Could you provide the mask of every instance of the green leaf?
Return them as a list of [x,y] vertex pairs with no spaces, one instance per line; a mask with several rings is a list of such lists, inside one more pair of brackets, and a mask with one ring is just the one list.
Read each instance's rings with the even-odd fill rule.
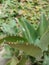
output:
[[6,53],[3,54],[3,57],[6,59],[10,59],[12,56],[12,51],[10,46],[6,44],[5,43],[4,48]]
[[49,65],[49,56],[45,55],[43,65]]
[[43,51],[48,50],[49,40],[49,27],[47,30],[43,35],[40,40],[40,44],[39,42],[38,45]]
[[39,47],[35,46],[32,44],[30,45],[29,43],[28,45],[24,44],[9,44],[11,47],[16,48],[19,50],[21,50],[25,52],[26,54],[37,58],[37,57],[41,57],[42,53],[42,51]]
[[39,33],[37,33],[41,36],[40,37],[46,32],[48,26],[48,22],[46,18],[44,13],[42,13],[41,16],[40,20],[40,24],[38,30]]
[[4,40],[8,42],[27,42],[27,41],[24,37],[16,36],[7,36],[5,37],[4,37],[0,39],[0,43],[2,43]]
[[17,65],[18,61],[19,63],[18,58],[17,60],[14,56],[11,61],[10,65]]
[[16,65],[20,62],[19,61],[16,57],[11,57],[13,58],[9,60],[6,64],[7,65]]
[[16,20],[15,22],[14,18],[10,18],[12,17],[8,18],[5,20],[4,21],[1,25],[1,31],[4,31],[2,32],[8,35],[16,35],[18,32],[18,30],[16,26]]
[[[19,37],[18,36],[9,36],[2,39],[0,39],[0,43],[3,42],[3,40],[6,40],[6,42],[12,42],[9,45],[15,48],[17,48],[18,50],[21,50],[27,53],[26,54],[36,57],[41,56],[42,53],[41,49],[35,46],[33,44],[29,44],[27,43],[27,40],[25,38]],[[25,43],[25,44],[19,44],[19,42],[18,43],[16,43],[17,41],[23,41],[23,43]],[[28,44],[28,45],[27,44]]]
[[[0,43],[2,43],[4,39],[5,40],[7,41],[5,42],[12,42],[8,44],[13,47],[19,49],[17,50],[21,50],[25,52],[26,52],[26,54],[36,57],[41,56],[42,52],[41,49],[31,44],[28,44],[26,39],[18,36],[8,36],[2,39],[0,39]],[[24,41],[22,42],[26,44],[19,44],[19,41],[20,41]],[[18,43],[15,42],[17,42],[18,40]]]
[[30,24],[28,20],[22,17],[22,18],[19,19],[19,23],[22,28],[21,28],[25,37],[28,41],[30,43],[34,43],[37,37],[36,31],[35,30],[31,24]]

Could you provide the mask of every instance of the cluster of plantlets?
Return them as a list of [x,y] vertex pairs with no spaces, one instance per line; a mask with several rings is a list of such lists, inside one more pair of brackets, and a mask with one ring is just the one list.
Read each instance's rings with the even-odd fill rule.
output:
[[[3,1],[5,2],[2,4],[2,7],[0,13],[0,36],[1,34],[0,39],[0,43],[4,42],[5,43],[9,45],[5,45],[5,47],[7,51],[4,57],[10,58],[10,61],[6,64],[9,65],[25,65],[26,62],[28,58],[29,56],[29,58],[32,62],[33,65],[36,63],[37,64],[42,65],[46,65],[47,64],[48,65],[49,64],[48,60],[49,62],[49,49],[48,51],[49,47],[48,49],[49,43],[49,23],[45,15],[45,13],[42,9],[39,19],[40,18],[39,22],[40,20],[38,27],[34,27],[30,22],[32,20],[30,20],[26,17],[28,16],[27,13],[29,14],[28,9],[26,14],[27,16],[24,16],[24,13],[20,15],[19,13],[18,15],[18,11],[21,11],[18,9],[24,8],[20,6],[20,2],[17,1],[17,3],[13,2],[17,0],[12,1],[8,0],[7,1]],[[28,1],[27,0],[28,5],[30,5],[31,7],[28,8],[30,8],[33,6],[31,4],[33,3]],[[42,60],[38,61],[43,55],[44,58],[42,62],[40,61]],[[20,50],[24,52],[25,53],[20,54],[19,51]],[[29,7],[27,5],[26,5],[27,7],[23,6],[26,8],[27,8]],[[16,9],[16,5],[18,5],[17,7]],[[36,6],[34,3],[33,5]],[[23,4],[22,1],[21,4]],[[25,5],[26,3],[26,2],[24,3]],[[35,16],[30,16],[33,17]],[[4,6],[6,7],[3,7]]]

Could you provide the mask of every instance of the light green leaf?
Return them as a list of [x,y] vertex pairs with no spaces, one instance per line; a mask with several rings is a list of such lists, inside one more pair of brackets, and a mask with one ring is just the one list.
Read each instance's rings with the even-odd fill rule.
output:
[[48,50],[49,40],[49,27],[47,30],[43,35],[40,40],[40,44],[39,42],[38,45],[43,51]]
[[49,65],[49,56],[45,55],[43,65]]
[[19,23],[22,28],[21,28],[23,32],[24,35],[28,41],[28,42],[33,43],[34,43],[37,37],[36,31],[35,30],[31,24],[30,24],[28,20],[22,17],[22,18],[19,19]]
[[16,35],[18,32],[18,30],[16,26],[16,21],[12,18],[11,17],[9,18],[3,21],[5,22],[1,24],[1,29],[3,32],[4,33],[8,35]]
[[11,61],[10,65],[17,65],[19,61],[18,62],[18,58],[17,60],[14,56]]
[[12,53],[11,48],[9,45],[5,44],[4,46],[5,52],[3,55],[4,58],[6,59],[10,59],[12,57]]
[[41,16],[40,23],[38,31],[40,33],[38,33],[40,36],[41,37],[46,31],[48,27],[48,22],[46,18],[44,13],[42,13]]

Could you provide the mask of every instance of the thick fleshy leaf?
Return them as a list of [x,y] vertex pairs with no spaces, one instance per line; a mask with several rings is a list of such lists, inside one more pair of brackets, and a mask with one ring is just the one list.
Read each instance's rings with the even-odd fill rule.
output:
[[40,37],[46,32],[48,26],[48,22],[46,18],[44,13],[42,13],[41,16],[40,20],[40,24],[38,30],[39,33],[37,33],[41,36]]
[[19,50],[25,51],[24,52],[28,55],[30,55],[37,58],[42,56],[42,51],[39,47],[35,46],[32,44],[33,45],[27,44],[29,45],[23,44],[9,44],[10,46],[15,48],[15,47]]
[[47,30],[43,35],[40,40],[40,44],[39,42],[38,45],[43,51],[48,50],[49,40],[49,29],[47,29]]
[[[10,36],[12,37],[8,36],[10,37],[6,37],[2,39],[0,39],[0,43],[4,41],[2,40],[7,40],[5,41],[10,42],[9,45],[15,48],[15,47],[19,50],[21,50],[25,52],[26,52],[26,54],[36,57],[40,57],[42,54],[42,50],[41,49],[37,47],[32,44],[28,44],[26,39],[16,36]],[[22,42],[25,44],[19,44],[19,41],[24,41]],[[15,42],[17,42],[18,40],[18,43]]]
[[28,41],[25,39],[25,38],[17,36],[6,36],[0,39],[0,43],[4,42],[2,41],[13,42],[23,42],[23,43]]
[[23,32],[23,33],[26,38],[30,43],[34,43],[37,37],[37,35],[35,30],[31,24],[30,24],[28,20],[22,17],[22,18],[19,19],[19,23],[22,28],[21,28]]
[[[21,50],[25,52],[26,52],[26,54],[36,57],[43,55],[42,54],[42,53],[41,49],[31,44],[27,45],[26,41],[27,40],[20,37],[15,36],[11,37],[13,36],[9,37],[11,36],[7,37],[6,37],[0,40],[0,43],[4,41],[2,40],[6,40],[8,42],[12,42],[10,43],[9,44],[9,45],[15,48],[15,47],[19,50]],[[16,43],[17,41],[22,41],[26,44],[20,44]],[[15,43],[14,43],[14,42],[15,42]]]

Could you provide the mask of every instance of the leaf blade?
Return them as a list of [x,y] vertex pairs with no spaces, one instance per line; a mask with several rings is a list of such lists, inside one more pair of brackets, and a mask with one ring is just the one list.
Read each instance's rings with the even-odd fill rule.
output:
[[[37,37],[36,32],[32,25],[28,22],[28,20],[22,17],[23,18],[19,19],[19,23],[22,28],[23,32],[24,35],[29,42],[33,44],[35,41]],[[24,29],[24,30],[23,31],[23,29]]]

